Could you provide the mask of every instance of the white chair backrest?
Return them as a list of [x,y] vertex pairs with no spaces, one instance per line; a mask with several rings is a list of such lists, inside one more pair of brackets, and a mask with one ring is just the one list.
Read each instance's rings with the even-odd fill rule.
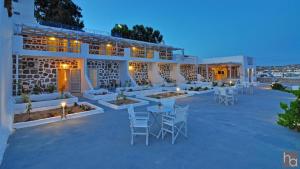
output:
[[226,95],[226,90],[227,89],[223,88],[221,89],[220,90],[220,94],[222,95]]
[[235,93],[233,88],[231,88],[227,90],[227,93],[231,95],[234,95]]
[[220,95],[220,90],[219,89],[215,89],[214,92],[214,94],[218,95],[219,93]]
[[177,100],[173,99],[163,99],[161,102],[164,107],[170,108],[174,108],[175,104],[175,101]]
[[132,120],[136,119],[135,118],[135,114],[133,105],[129,105],[128,108],[129,119]]
[[187,106],[183,107],[177,107],[175,110],[175,117],[174,121],[175,123],[180,122],[185,122],[187,119],[187,112],[189,108],[188,104]]

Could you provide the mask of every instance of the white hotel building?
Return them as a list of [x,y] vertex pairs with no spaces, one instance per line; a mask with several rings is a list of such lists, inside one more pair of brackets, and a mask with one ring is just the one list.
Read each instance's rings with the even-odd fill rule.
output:
[[86,90],[98,87],[107,87],[108,85],[115,84],[121,86],[129,82],[133,85],[143,85],[151,83],[153,85],[159,85],[170,82],[180,83],[184,83],[188,81],[225,81],[229,80],[234,81],[251,82],[256,80],[254,58],[243,56],[219,57],[206,59],[194,56],[189,56],[184,54],[184,49],[162,44],[156,44],[114,37],[89,31],[78,31],[42,25],[38,24],[34,17],[34,5],[33,0],[13,0],[13,15],[9,18],[7,14],[7,9],[3,7],[4,0],[1,0],[0,11],[0,60],[0,134],[0,157],[3,152],[8,136],[11,131],[11,127],[13,110],[11,102],[13,96],[21,94],[22,90],[33,90],[34,86],[38,85],[45,89],[50,84],[55,85],[57,89],[65,85],[68,91],[79,94]]

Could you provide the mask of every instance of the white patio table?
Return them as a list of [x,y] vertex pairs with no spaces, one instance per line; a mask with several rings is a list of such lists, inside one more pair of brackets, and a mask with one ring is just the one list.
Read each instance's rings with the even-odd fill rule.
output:
[[153,118],[153,120],[150,125],[151,127],[155,126],[155,125],[159,127],[159,132],[157,134],[153,132],[150,129],[150,134],[151,134],[158,138],[160,137],[162,131],[161,128],[161,119],[158,119],[159,117],[161,118],[161,115],[164,114],[171,113],[173,111],[172,108],[164,106],[154,105],[155,106],[151,106],[147,107],[147,110]]

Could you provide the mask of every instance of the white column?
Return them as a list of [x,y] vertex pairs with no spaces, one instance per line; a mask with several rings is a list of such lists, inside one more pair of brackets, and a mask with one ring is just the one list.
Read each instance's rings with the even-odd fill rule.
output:
[[231,81],[232,77],[232,67],[233,66],[229,65],[229,78]]
[[18,93],[19,78],[19,55],[16,55],[16,72],[15,76],[16,82],[16,97]]
[[116,42],[116,57],[118,54],[118,42]]
[[208,82],[209,78],[208,69],[208,65],[206,63],[205,67],[206,65],[206,79]]

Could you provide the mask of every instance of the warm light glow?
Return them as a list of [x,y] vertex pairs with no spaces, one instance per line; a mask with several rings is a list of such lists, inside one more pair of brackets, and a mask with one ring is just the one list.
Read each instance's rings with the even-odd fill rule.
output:
[[132,47],[132,50],[136,50],[136,47]]
[[229,83],[232,84],[232,81],[230,79]]
[[133,66],[129,66],[128,68],[130,71],[133,70]]
[[48,39],[53,41],[57,39],[54,37],[51,37]]
[[110,44],[105,45],[108,47],[109,47],[113,46]]
[[61,67],[63,69],[68,69],[69,67],[69,65],[67,64],[62,64]]
[[66,106],[66,102],[61,102],[61,106],[64,108]]
[[178,88],[177,86],[176,91],[179,92],[180,90],[179,86]]
[[74,40],[74,43],[79,43],[79,41],[78,40]]

